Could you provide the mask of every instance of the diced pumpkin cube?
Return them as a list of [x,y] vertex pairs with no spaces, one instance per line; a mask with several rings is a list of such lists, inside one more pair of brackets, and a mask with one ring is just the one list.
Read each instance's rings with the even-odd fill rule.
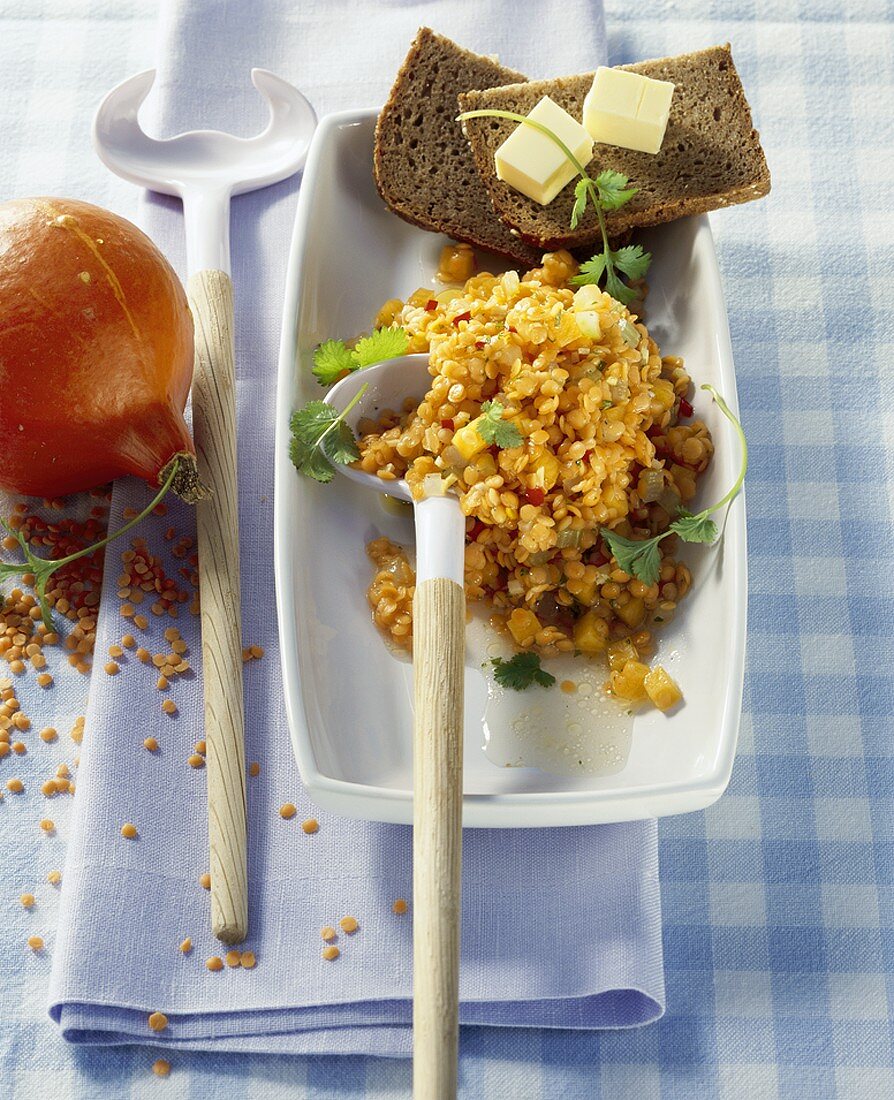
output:
[[608,623],[593,611],[588,611],[575,623],[573,634],[575,646],[582,652],[591,655],[605,652],[607,644]]
[[486,449],[488,445],[476,428],[483,418],[479,417],[454,433],[452,442],[459,452],[464,461],[468,462],[477,454]]
[[507,622],[507,628],[517,644],[523,646],[531,644],[537,633],[542,627],[537,617],[533,612],[523,609],[515,608],[512,612]]
[[633,702],[643,702],[647,697],[647,693],[644,685],[645,679],[649,672],[649,667],[638,661],[628,660],[620,671],[612,671],[610,680],[612,693],[622,699]]
[[633,628],[637,627],[642,621],[645,613],[645,607],[643,599],[638,597],[631,597],[627,602],[614,608],[615,613],[628,627]]
[[649,698],[658,709],[666,711],[678,704],[682,699],[682,693],[678,685],[663,667],[659,665],[650,670],[644,680],[644,686]]
[[676,395],[673,384],[668,380],[660,378],[652,382],[653,392],[653,397],[650,409],[653,415],[659,415],[663,412],[673,407],[676,399]]
[[635,661],[639,659],[639,654],[635,645],[628,639],[623,639],[609,645],[607,649],[607,657],[610,669],[613,671],[620,671],[628,661]]
[[572,595],[582,604],[586,606],[590,606],[596,602],[598,591],[598,574],[589,578],[567,579],[565,585],[568,592]]
[[557,482],[560,472],[560,463],[554,454],[546,448],[538,447],[529,466],[530,474],[530,487],[550,490]]

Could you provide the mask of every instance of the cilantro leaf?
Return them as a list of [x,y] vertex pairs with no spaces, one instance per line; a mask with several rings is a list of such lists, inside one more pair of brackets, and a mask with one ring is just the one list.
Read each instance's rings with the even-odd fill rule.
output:
[[575,200],[572,210],[570,224],[570,228],[575,229],[578,225],[581,218],[585,212],[588,195],[588,183],[584,178],[580,178],[574,188]]
[[648,270],[651,262],[651,254],[644,251],[641,245],[629,245],[612,252],[611,256],[613,265],[630,279],[637,279],[643,277]]
[[716,524],[710,517],[709,513],[703,512],[695,515],[681,508],[676,519],[669,525],[669,529],[679,535],[684,541],[694,543],[711,543],[716,540],[718,532]]
[[406,331],[398,326],[379,328],[369,335],[359,340],[353,350],[352,354],[358,368],[362,369],[366,367],[385,360],[405,355],[408,348],[408,337]]
[[552,686],[556,681],[556,677],[542,669],[539,656],[531,651],[516,653],[509,661],[501,658],[492,659],[496,682],[506,688],[519,691],[524,690],[534,684],[544,687]]
[[606,254],[596,254],[591,258],[580,265],[579,273],[570,279],[571,284],[579,286],[590,284],[597,285],[605,270],[606,264]]
[[607,169],[599,173],[594,180],[601,204],[605,210],[616,210],[628,202],[637,192],[639,188],[628,188],[629,178],[620,173]]
[[293,412],[290,422],[290,457],[298,472],[325,484],[332,480],[335,465],[346,465],[360,457],[354,433],[344,419],[366,390],[364,385],[341,413],[326,402],[317,400],[308,402],[304,407]]
[[637,292],[625,284],[616,274],[612,266],[608,266],[605,289],[610,296],[625,305],[633,301],[637,297]]
[[341,340],[328,339],[321,344],[314,350],[312,372],[321,385],[330,385],[337,381],[343,376],[357,369],[357,365],[351,352]]
[[522,436],[516,425],[508,421],[503,420],[504,406],[495,400],[482,403],[481,410],[482,415],[475,421],[476,431],[487,444],[495,444],[502,449],[520,446],[522,442]]
[[406,354],[409,342],[406,331],[398,326],[379,328],[369,335],[361,338],[353,349],[349,349],[343,341],[331,339],[320,344],[313,354],[314,364],[312,372],[322,386],[331,385],[346,375],[387,359],[395,358]]
[[633,540],[603,527],[601,533],[619,567],[625,572],[646,584],[651,585],[657,581],[659,575],[660,557],[658,546],[661,536],[656,536],[646,540]]

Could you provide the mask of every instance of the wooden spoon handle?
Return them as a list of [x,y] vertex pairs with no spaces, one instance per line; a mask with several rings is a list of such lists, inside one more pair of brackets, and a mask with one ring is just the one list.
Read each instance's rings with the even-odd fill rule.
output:
[[188,293],[195,323],[196,357],[192,394],[193,422],[200,477],[211,490],[211,496],[197,504],[197,515],[206,742],[212,931],[226,944],[240,943],[246,936],[248,924],[247,881],[247,847],[238,510],[235,385],[234,311],[232,282],[227,274],[218,270],[201,270],[189,278]]
[[415,1100],[454,1100],[457,1086],[458,999],[460,918],[465,600],[462,586],[445,577],[436,577],[417,584],[413,608],[415,707],[414,759],[414,925],[414,1037],[413,1083]]

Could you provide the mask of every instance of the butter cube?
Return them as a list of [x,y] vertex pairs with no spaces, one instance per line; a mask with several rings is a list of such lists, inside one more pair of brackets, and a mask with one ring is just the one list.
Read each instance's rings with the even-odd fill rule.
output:
[[594,141],[652,154],[659,152],[665,135],[674,88],[674,83],[655,80],[630,71],[600,67],[595,74],[593,84],[584,101],[583,123]]
[[[499,178],[542,205],[548,205],[577,174],[575,167],[551,138],[526,123],[520,123],[495,152],[495,170]],[[590,162],[593,154],[593,140],[584,127],[548,96],[544,96],[526,117],[550,129],[571,151],[583,167]]]

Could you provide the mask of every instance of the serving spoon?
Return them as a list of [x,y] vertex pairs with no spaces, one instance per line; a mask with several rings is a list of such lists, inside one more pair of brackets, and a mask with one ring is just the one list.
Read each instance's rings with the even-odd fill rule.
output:
[[316,123],[314,109],[297,89],[267,70],[255,68],[251,74],[253,84],[269,103],[271,118],[265,130],[253,138],[242,138],[215,130],[190,131],[165,140],[153,139],[142,130],[137,115],[154,82],[155,70],[147,70],[120,83],[103,99],[94,118],[93,137],[98,156],[114,172],[141,187],[182,198],[186,233],[189,299],[196,330],[196,360],[192,391],[193,429],[201,478],[212,494],[197,505],[197,519],[205,709],[212,930],[227,945],[242,942],[248,929],[246,812],[236,445],[234,308],[230,266],[229,231],[231,197],[287,178],[302,168]]
[[[414,721],[413,852],[414,949],[413,1072],[415,1100],[451,1100],[457,1093],[458,997],[460,913],[465,624],[464,568],[465,518],[453,493],[414,499],[405,479],[386,480],[349,466],[337,466],[338,472],[369,489],[413,504],[416,536],[416,582],[413,610]],[[347,376],[330,389],[325,400],[340,411],[360,396],[344,419],[355,432],[361,418],[375,419],[385,408],[400,408],[407,395],[423,394],[429,389],[428,354],[418,354],[387,360]]]

